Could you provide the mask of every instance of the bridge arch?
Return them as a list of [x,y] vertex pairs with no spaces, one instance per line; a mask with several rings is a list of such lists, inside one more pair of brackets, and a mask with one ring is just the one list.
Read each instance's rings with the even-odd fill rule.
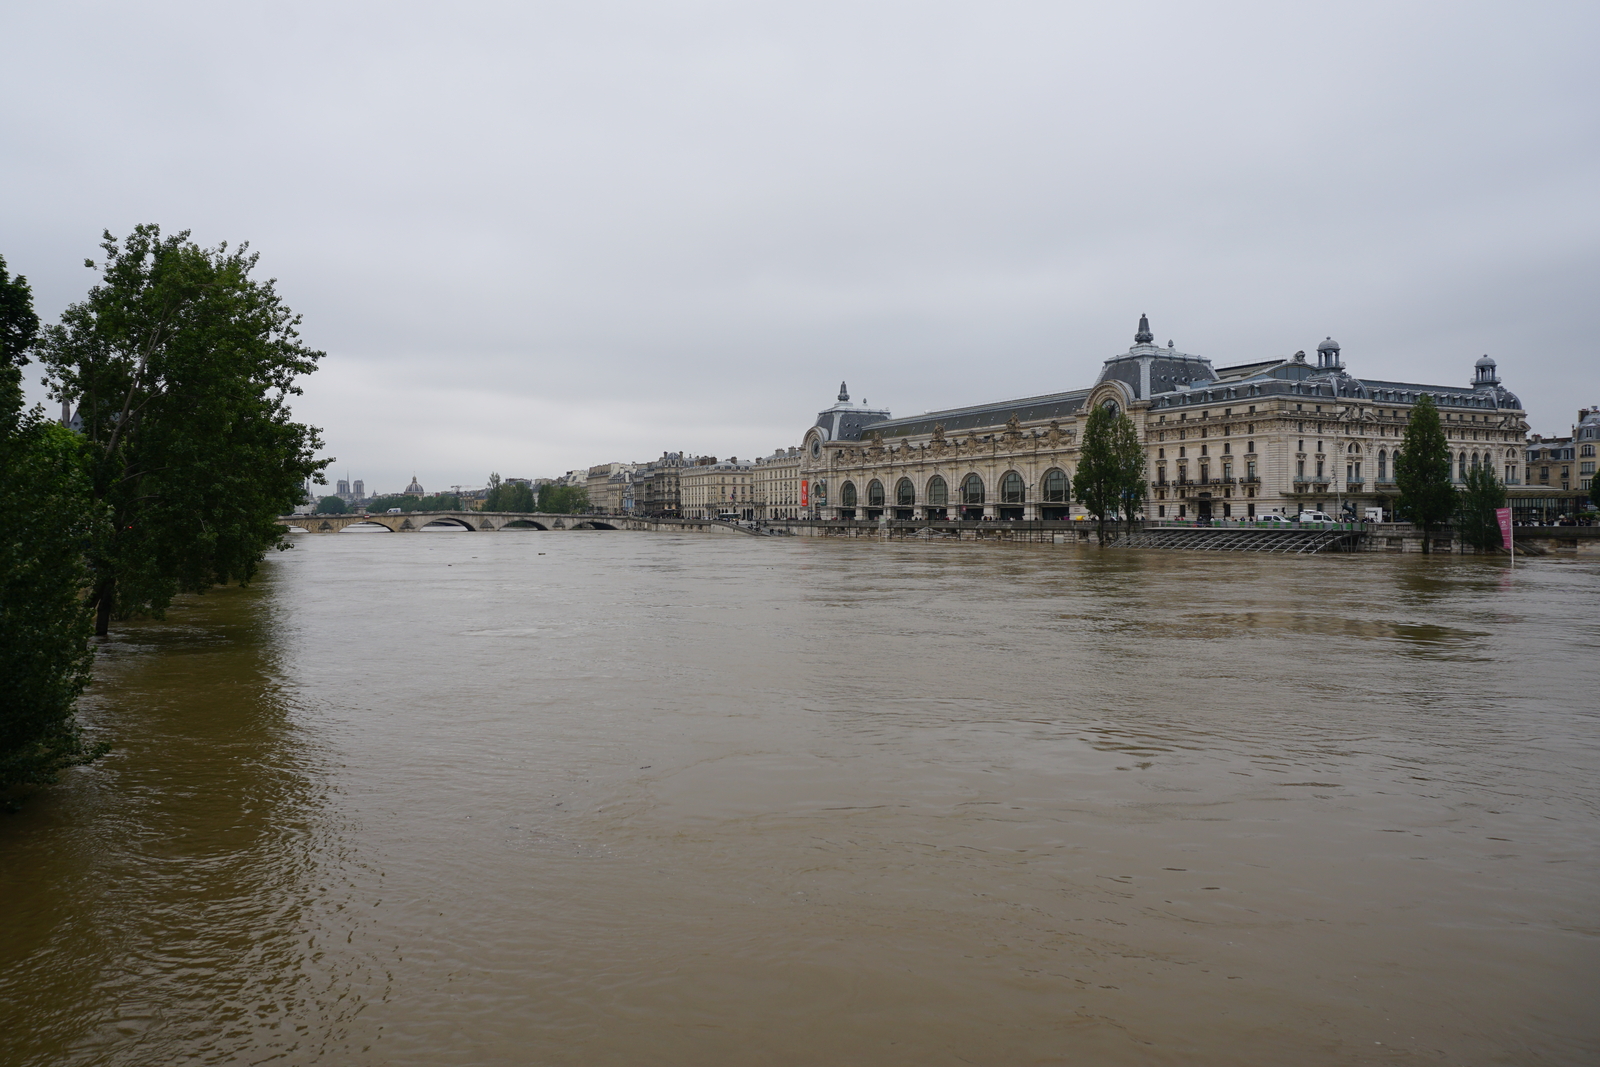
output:
[[619,528],[605,521],[589,519],[578,522],[569,528],[573,530],[585,529],[614,531]]
[[342,533],[353,529],[359,532],[364,532],[374,529],[379,529],[385,532],[395,532],[389,524],[370,519],[348,522],[336,532]]
[[500,530],[535,530],[548,532],[549,527],[537,521],[529,519],[515,519],[502,524]]
[[438,529],[450,527],[458,527],[469,532],[475,532],[475,527],[470,523],[456,515],[437,515],[430,518],[420,526],[419,530]]

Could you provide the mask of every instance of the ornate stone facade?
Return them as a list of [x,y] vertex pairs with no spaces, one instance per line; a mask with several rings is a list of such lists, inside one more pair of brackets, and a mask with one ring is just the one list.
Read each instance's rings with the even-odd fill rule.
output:
[[1516,483],[1528,426],[1519,400],[1501,386],[1493,361],[1483,357],[1467,387],[1433,386],[1357,378],[1346,373],[1339,346],[1329,338],[1319,346],[1314,367],[1304,354],[1216,369],[1210,359],[1156,346],[1143,316],[1133,347],[1105,361],[1097,381],[1088,388],[893,420],[887,410],[850,405],[846,389],[805,434],[799,469],[805,517],[832,519],[1065,519],[1085,514],[1070,498],[1083,421],[1091,405],[1113,404],[1133,419],[1148,453],[1146,518],[1242,518],[1272,512],[1293,515],[1303,509],[1359,515],[1372,506],[1390,510],[1394,494],[1393,457],[1413,405],[1426,393],[1438,404],[1463,479],[1470,465],[1488,462],[1504,480]]

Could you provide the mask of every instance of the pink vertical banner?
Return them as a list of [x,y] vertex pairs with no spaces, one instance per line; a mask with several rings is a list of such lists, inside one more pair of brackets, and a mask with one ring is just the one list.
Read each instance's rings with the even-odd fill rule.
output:
[[1512,528],[1512,508],[1498,508],[1496,512],[1504,547],[1511,548],[1513,535]]

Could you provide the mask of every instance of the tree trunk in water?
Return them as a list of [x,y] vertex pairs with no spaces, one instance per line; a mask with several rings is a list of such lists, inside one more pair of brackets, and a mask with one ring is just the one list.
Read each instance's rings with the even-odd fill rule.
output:
[[108,635],[110,621],[113,608],[115,586],[114,582],[108,581],[101,584],[96,594],[96,617],[94,631],[95,636],[103,637]]

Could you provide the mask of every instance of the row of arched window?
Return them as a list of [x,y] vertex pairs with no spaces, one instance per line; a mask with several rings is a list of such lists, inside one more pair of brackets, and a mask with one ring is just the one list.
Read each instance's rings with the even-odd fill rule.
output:
[[[1061,468],[1050,468],[1041,479],[1042,500],[1047,503],[1069,503],[1070,477]],[[1008,471],[1000,478],[998,501],[1002,504],[1023,504],[1026,499],[1026,483],[1017,471]],[[968,506],[985,504],[986,485],[978,473],[970,473],[962,479],[957,488],[957,503]],[[949,486],[943,476],[935,475],[927,481],[923,498],[925,505],[944,508],[951,503]],[[916,490],[911,478],[901,478],[895,485],[895,506],[909,507],[916,505]],[[865,489],[865,507],[885,507],[885,487],[879,479],[872,479]],[[858,489],[853,481],[845,481],[840,488],[840,507],[853,508],[860,504]]]
[[[1456,478],[1464,481],[1470,468],[1493,465],[1493,456],[1488,452],[1458,453],[1456,461]],[[1388,481],[1391,456],[1386,450],[1379,449],[1377,456],[1377,481],[1382,482]],[[1508,473],[1513,470],[1517,456],[1516,450],[1507,450],[1506,456]],[[1359,453],[1359,446],[1351,445],[1350,452]]]
[[[1456,480],[1466,480],[1469,468],[1475,469],[1481,466],[1493,468],[1493,456],[1487,451],[1482,453],[1476,452],[1469,453],[1463,452],[1458,454]],[[1518,452],[1514,449],[1507,449],[1506,455],[1507,482],[1513,481]]]

